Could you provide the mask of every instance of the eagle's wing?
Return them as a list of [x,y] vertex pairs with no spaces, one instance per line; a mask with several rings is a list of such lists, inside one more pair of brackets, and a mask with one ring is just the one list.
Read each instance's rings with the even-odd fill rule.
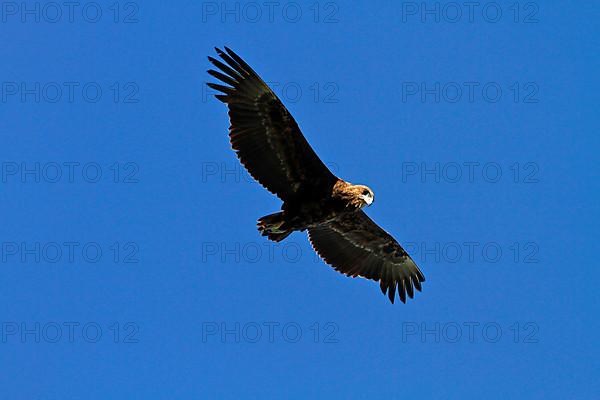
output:
[[381,228],[362,211],[345,214],[331,221],[313,228],[309,228],[309,239],[313,247],[320,257],[338,271],[352,277],[361,276],[376,281],[380,281],[380,286],[383,293],[387,295],[393,304],[397,286],[399,298],[402,302],[406,302],[406,293],[412,299],[414,295],[413,287],[421,292],[421,282],[425,282],[425,277],[407,253],[394,238]]
[[303,135],[294,119],[276,95],[249,65],[231,50],[225,47],[226,53],[216,47],[217,53],[225,63],[210,57],[209,61],[221,71],[210,70],[206,72],[230,86],[211,83],[208,86],[223,93],[214,96],[228,105],[230,121],[230,141],[241,162],[253,177],[270,191],[285,200],[302,191],[314,192],[330,190],[337,179],[318,157]]

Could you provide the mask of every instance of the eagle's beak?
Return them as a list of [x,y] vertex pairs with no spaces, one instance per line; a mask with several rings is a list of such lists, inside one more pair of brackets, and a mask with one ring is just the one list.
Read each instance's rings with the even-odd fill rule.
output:
[[367,206],[370,206],[374,201],[374,197],[366,196],[362,196],[362,198],[365,202]]

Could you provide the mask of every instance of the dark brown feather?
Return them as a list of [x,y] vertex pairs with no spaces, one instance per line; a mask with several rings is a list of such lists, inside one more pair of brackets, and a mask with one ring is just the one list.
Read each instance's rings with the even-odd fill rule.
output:
[[393,304],[396,291],[401,302],[406,302],[406,296],[413,298],[414,292],[411,280],[417,289],[421,291],[421,284],[425,279],[422,273],[411,258],[395,239],[376,224],[362,210],[357,212],[344,214],[333,220],[309,229],[309,239],[313,247],[320,257],[338,271],[349,276],[358,275],[375,281],[379,281],[382,292],[387,295]]
[[252,176],[270,191],[284,200],[293,198],[299,193],[323,194],[330,190],[337,179],[318,157],[303,135],[294,119],[275,94],[249,65],[230,49],[225,48],[225,52],[216,48],[217,53],[225,63],[209,56],[209,61],[221,71],[209,70],[207,73],[230,86],[208,83],[208,86],[222,93],[214,95],[228,105],[230,121],[230,141],[240,160]]

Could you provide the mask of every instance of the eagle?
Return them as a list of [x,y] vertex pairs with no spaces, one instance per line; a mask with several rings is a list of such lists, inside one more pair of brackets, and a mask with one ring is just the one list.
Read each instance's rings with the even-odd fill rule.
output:
[[373,191],[365,185],[353,184],[334,175],[312,149],[293,117],[273,91],[243,59],[229,48],[224,47],[225,51],[215,48],[220,60],[209,56],[208,60],[217,68],[206,71],[220,83],[206,83],[209,87],[218,92],[215,97],[227,105],[230,122],[229,133],[230,144],[242,164],[256,181],[283,201],[281,211],[259,218],[257,224],[259,233],[278,243],[295,231],[308,231],[308,238],[313,248],[322,259],[336,270],[350,277],[363,277],[379,283],[381,291],[393,303],[397,292],[401,302],[406,303],[406,297],[413,298],[415,289],[420,291],[425,278],[423,274],[408,254],[395,239],[366,215],[362,209],[373,204],[375,197]]

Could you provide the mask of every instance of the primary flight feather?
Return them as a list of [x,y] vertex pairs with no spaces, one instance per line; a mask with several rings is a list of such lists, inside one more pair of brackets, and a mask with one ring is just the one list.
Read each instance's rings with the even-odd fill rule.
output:
[[343,274],[354,277],[359,276],[379,282],[381,290],[394,303],[396,291],[401,301],[405,302],[407,296],[413,298],[415,289],[420,291],[425,277],[407,253],[394,238],[372,221],[361,209],[374,203],[374,195],[371,189],[363,185],[354,185],[335,176],[318,157],[305,138],[293,117],[275,94],[250,66],[226,46],[225,51],[215,48],[222,61],[208,56],[208,60],[219,70],[208,70],[209,74],[222,82],[206,84],[219,92],[215,97],[228,106],[230,122],[229,134],[231,145],[241,162],[251,175],[268,190],[283,200],[281,211],[258,219],[258,228],[262,235],[278,243],[294,231],[308,230],[308,237],[314,249],[324,261]]

